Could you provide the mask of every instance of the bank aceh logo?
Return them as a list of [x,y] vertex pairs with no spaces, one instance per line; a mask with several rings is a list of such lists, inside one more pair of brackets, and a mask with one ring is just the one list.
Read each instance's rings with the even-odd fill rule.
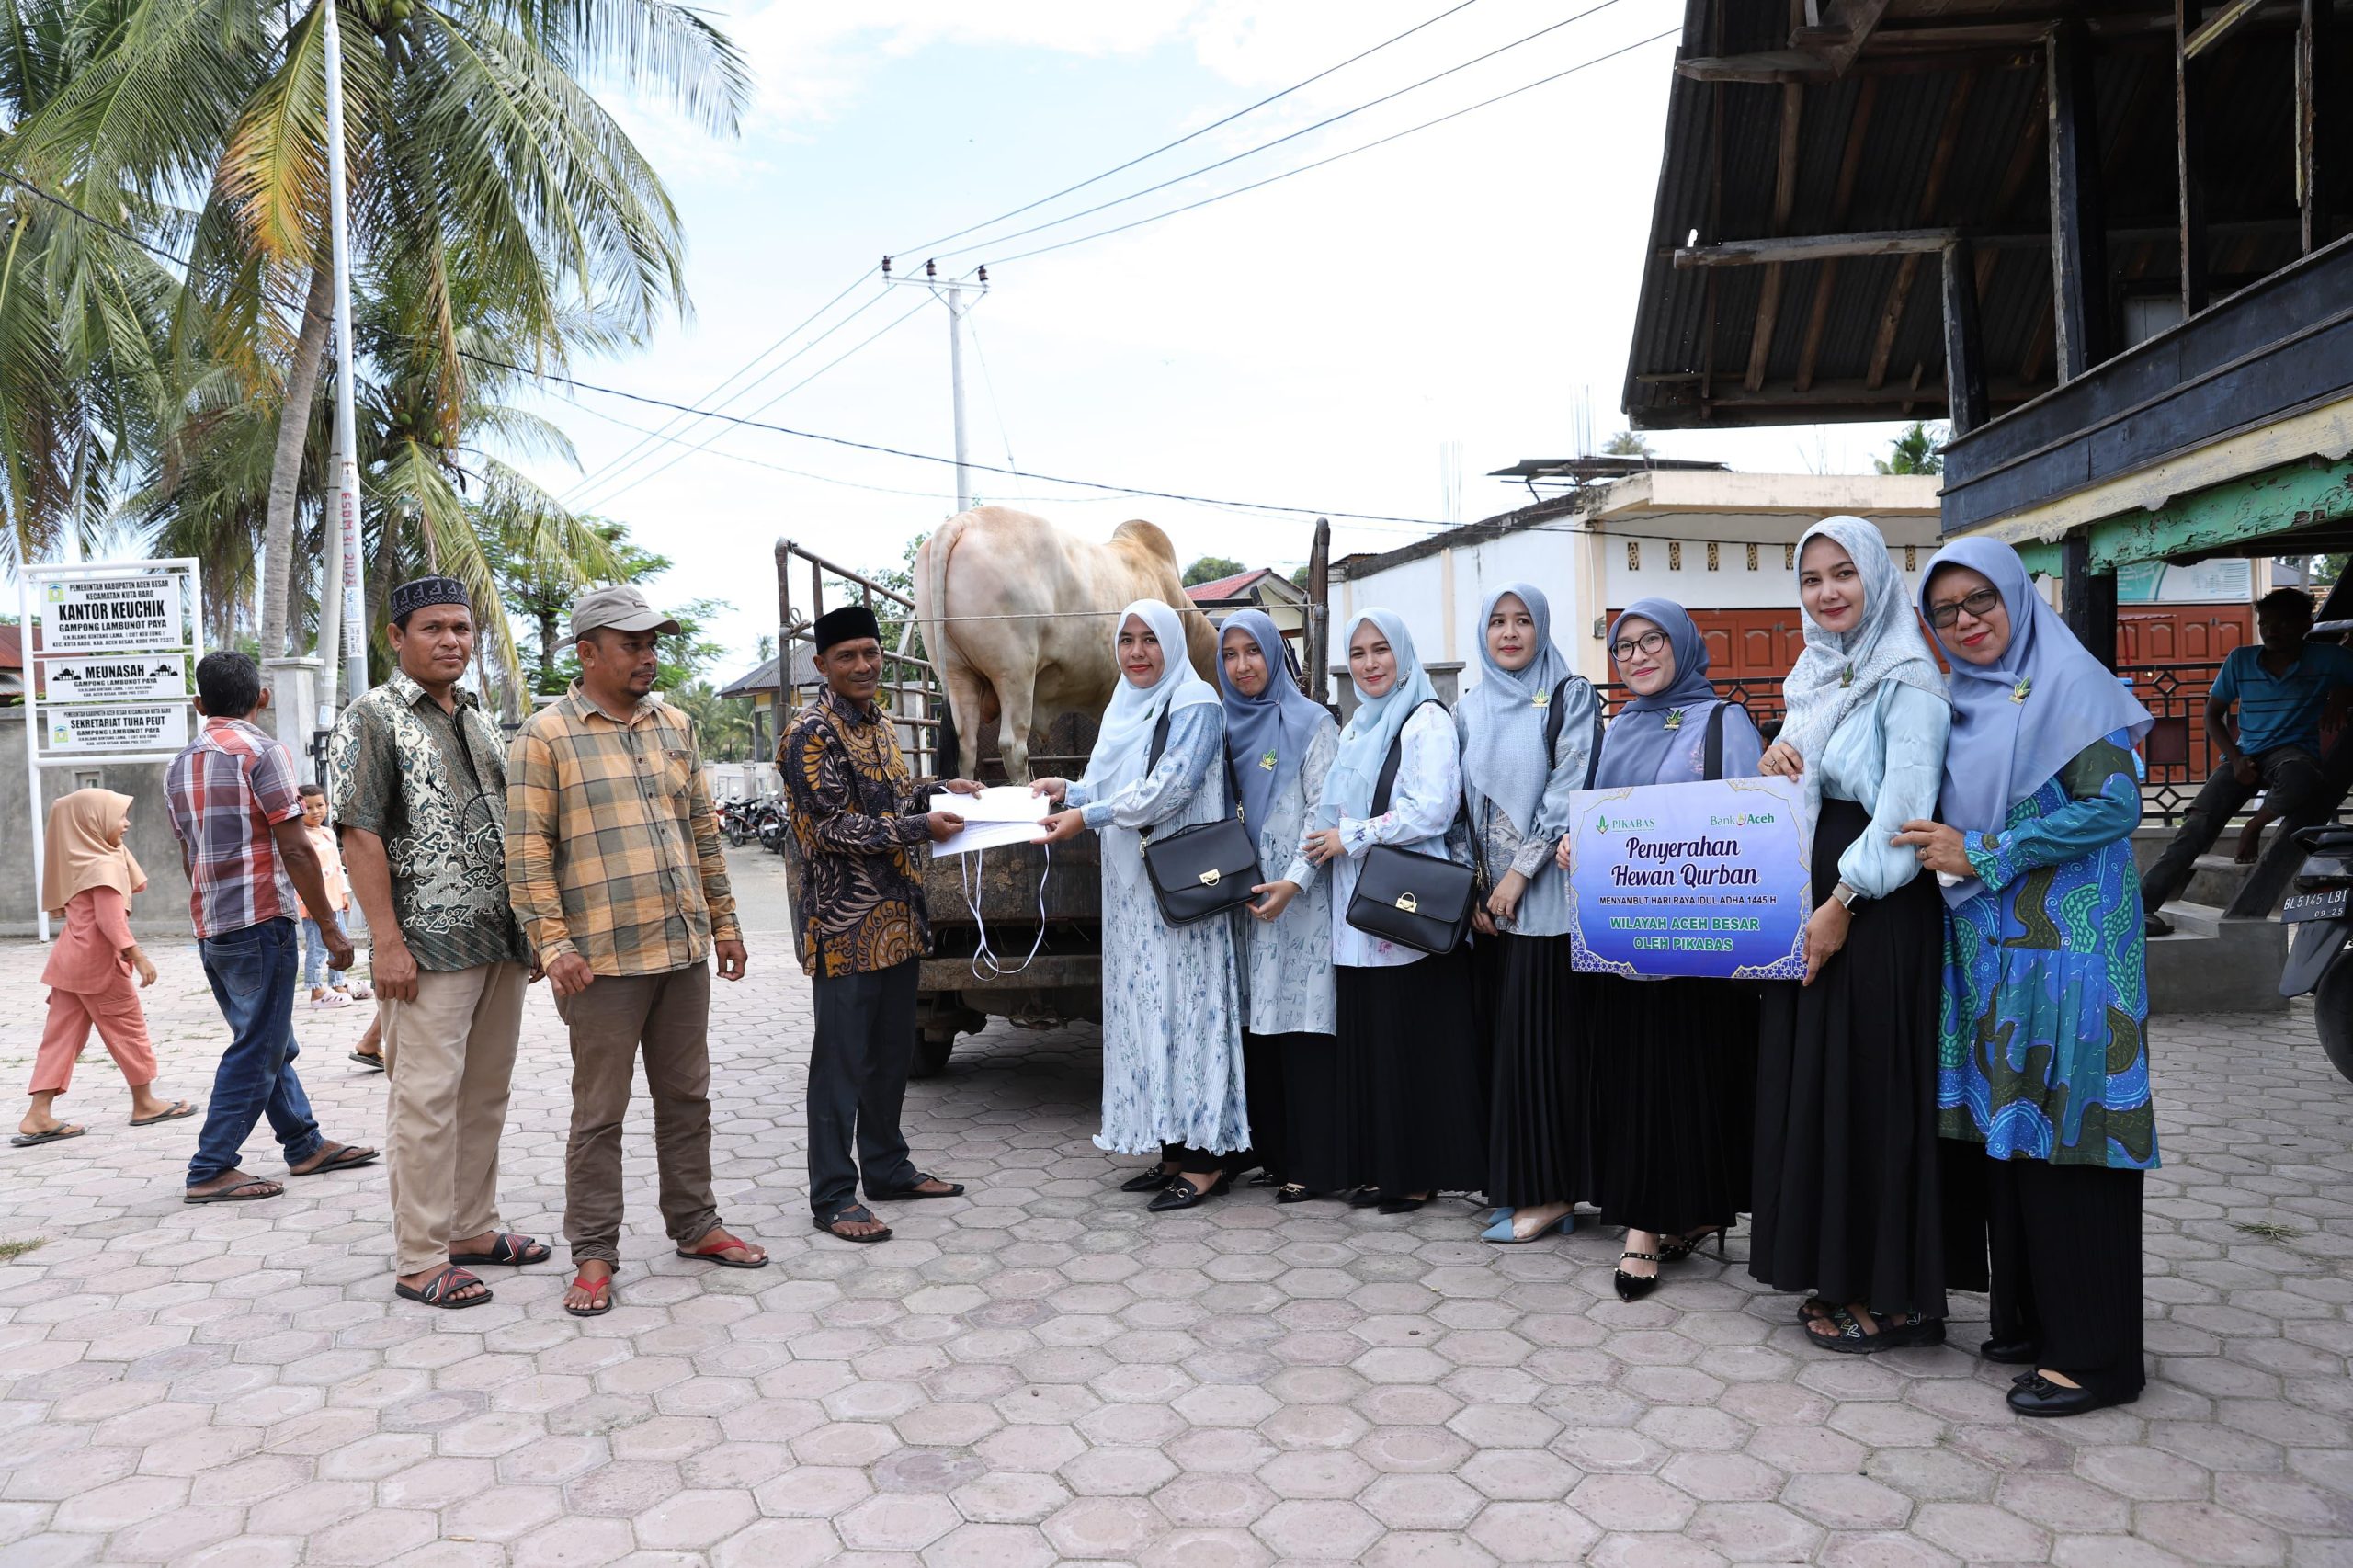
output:
[[1777,818],[1771,812],[1745,812],[1729,815],[1718,815],[1710,817],[1710,826],[1736,827],[1749,825],[1771,825],[1777,823]]

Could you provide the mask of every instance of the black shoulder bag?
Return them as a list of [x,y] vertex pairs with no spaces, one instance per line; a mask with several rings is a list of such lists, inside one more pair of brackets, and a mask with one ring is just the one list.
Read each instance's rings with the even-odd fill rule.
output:
[[[1239,790],[1233,781],[1230,756],[1227,770],[1235,814],[1157,835],[1144,835],[1141,850],[1163,919],[1173,927],[1191,925],[1250,903],[1254,887],[1264,881],[1256,846],[1241,815]],[[1170,717],[1165,710],[1154,728],[1146,772],[1156,767],[1165,748]]]
[[[1448,954],[1460,945],[1470,925],[1480,876],[1475,869],[1449,858],[1379,844],[1367,852],[1346,915],[1347,925],[1369,935],[1434,955]],[[1376,817],[1386,812],[1402,757],[1402,730],[1392,741],[1377,782],[1370,812]]]

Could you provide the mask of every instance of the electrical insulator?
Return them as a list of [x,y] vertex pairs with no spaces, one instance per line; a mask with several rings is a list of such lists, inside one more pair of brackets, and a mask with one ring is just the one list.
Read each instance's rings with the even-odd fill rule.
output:
[[892,270],[892,257],[886,255],[881,259],[881,272],[884,277],[890,277]]
[[936,262],[927,260],[926,266],[926,277],[929,278],[936,278]]
[[988,277],[985,266],[982,266],[978,270],[977,277],[979,282],[983,285],[987,284]]

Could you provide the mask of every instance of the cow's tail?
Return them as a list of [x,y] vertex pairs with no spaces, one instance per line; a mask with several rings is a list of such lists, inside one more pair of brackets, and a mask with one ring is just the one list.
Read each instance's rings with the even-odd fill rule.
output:
[[[944,666],[951,647],[945,597],[949,556],[971,514],[961,513],[946,520],[931,534],[922,548],[925,594],[928,613],[920,618],[927,652],[937,672],[944,674]],[[969,664],[958,653],[958,663]]]

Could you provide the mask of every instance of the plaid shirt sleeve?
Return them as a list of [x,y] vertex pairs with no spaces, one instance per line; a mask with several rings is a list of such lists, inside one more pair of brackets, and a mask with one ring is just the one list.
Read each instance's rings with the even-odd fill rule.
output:
[[505,843],[508,890],[518,920],[541,965],[575,949],[565,915],[556,866],[561,811],[560,794],[552,751],[546,739],[527,723],[509,749]]
[[274,742],[256,748],[247,765],[248,785],[257,808],[270,824],[276,824],[302,815],[301,799],[291,753],[283,744]]
[[723,840],[714,812],[699,755],[699,737],[690,721],[687,728],[690,769],[689,810],[701,882],[709,912],[713,940],[741,940],[741,929],[724,858]]

